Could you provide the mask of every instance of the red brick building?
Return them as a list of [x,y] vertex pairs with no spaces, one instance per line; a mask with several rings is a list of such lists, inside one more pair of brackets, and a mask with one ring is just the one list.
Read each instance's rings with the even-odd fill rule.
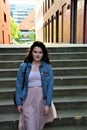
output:
[[10,17],[9,4],[9,0],[0,0],[0,44],[9,44],[10,42],[10,36],[11,38],[10,31]]
[[19,25],[19,30],[27,30],[32,31],[30,30],[35,30],[35,11],[34,10],[30,13],[29,14]]
[[[36,38],[45,42],[52,43],[87,43],[87,0],[37,0],[36,17]],[[42,23],[43,21],[43,25]]]
[[32,30],[35,35],[35,10],[33,10],[33,12],[32,10],[30,14],[29,12],[29,14],[19,25],[19,29],[22,36],[22,40],[27,41],[31,40],[29,38],[30,32],[31,34]]

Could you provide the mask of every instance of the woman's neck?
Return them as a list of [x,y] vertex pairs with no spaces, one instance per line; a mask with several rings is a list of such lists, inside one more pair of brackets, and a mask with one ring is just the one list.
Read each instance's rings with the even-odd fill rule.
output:
[[37,65],[37,66],[41,64],[41,62],[39,61],[33,61],[32,64]]
[[33,61],[32,64],[32,71],[38,71],[39,69],[39,65],[40,67],[41,62]]

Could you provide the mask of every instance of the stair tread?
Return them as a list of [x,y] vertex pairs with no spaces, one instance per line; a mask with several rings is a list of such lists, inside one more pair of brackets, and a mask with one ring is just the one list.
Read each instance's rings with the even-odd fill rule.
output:
[[[77,109],[73,110],[75,109],[71,110],[58,110],[57,113],[57,118],[61,118],[59,119],[64,118],[68,118],[81,119],[83,117],[87,117],[87,109],[83,109],[75,110]],[[18,120],[19,114],[20,113],[8,113],[4,114],[0,114],[0,122],[7,121],[14,121]]]
[[83,52],[76,52],[72,51],[70,52],[49,52],[49,54],[60,54],[62,55],[67,54],[71,54],[69,55],[74,54],[87,54],[86,50],[85,52],[81,51]]
[[54,86],[54,90],[67,90],[65,91],[70,90],[74,90],[85,89],[83,90],[87,89],[87,85],[81,85],[77,86],[73,85],[75,86]]
[[0,81],[15,81],[16,79],[16,77],[12,77],[14,78],[10,77],[8,78],[0,78]]
[[55,60],[57,59],[53,60],[51,58],[51,62],[57,62],[55,61],[62,62],[62,61],[69,62],[67,61],[71,62],[74,61],[72,62],[81,61],[87,61],[87,59],[82,58],[84,59],[70,59],[66,58],[68,59],[59,59]]
[[53,67],[53,70],[76,70],[87,69],[87,67]]
[[8,105],[14,105],[14,103],[12,99],[1,99],[0,102],[0,106],[6,105],[10,106]]
[[[63,61],[67,62],[65,61],[69,62],[67,61],[71,62],[74,61],[72,62],[83,61],[87,61],[87,59],[57,59],[53,60],[55,59],[51,60],[53,59],[49,60],[52,62],[58,62]],[[17,62],[15,63],[19,62],[23,62],[23,60],[10,60],[12,61],[8,60],[6,61],[0,60],[0,63],[13,63]]]
[[[81,51],[83,52],[76,52],[72,51],[70,52],[49,52],[49,54],[63,54],[61,55],[70,54],[70,55],[73,54],[87,54],[86,50],[85,52]],[[26,53],[21,52],[17,53],[19,52],[15,52],[11,53],[13,52],[9,53],[8,52],[6,53],[0,53],[0,55],[7,55],[5,56],[10,55],[25,55]]]
[[87,75],[77,75],[79,76],[73,75],[74,76],[69,75],[71,76],[55,76],[54,79],[62,79],[60,80],[67,79],[79,79],[77,78],[82,79],[87,78]]
[[10,121],[14,121],[18,120],[19,114],[17,113],[11,113],[7,114],[0,114],[0,122]]
[[[84,69],[82,70],[87,69],[87,67],[53,67],[53,70],[79,70]],[[3,68],[5,69],[0,69],[1,73],[3,71],[18,71],[19,68]]]
[[87,117],[87,109],[73,109],[71,110],[58,110],[58,117],[61,118],[66,118],[69,117],[67,118],[71,117],[75,119],[77,119],[83,117]]
[[64,103],[73,102],[71,103],[76,102],[87,102],[87,96],[62,96],[58,97],[53,97],[53,101],[55,102],[59,102],[57,103],[62,102],[66,102]]
[[0,92],[12,92],[16,89],[15,88],[9,87],[5,88],[1,88],[0,86]]
[[23,62],[22,60],[10,60],[12,61],[8,60],[6,61],[0,60],[0,63],[12,63]]
[[[81,75],[77,76],[73,75],[75,76],[54,76],[54,79],[62,79],[60,80],[67,79],[79,79],[77,78],[82,79],[87,78],[87,75],[83,75],[79,76]],[[16,77],[12,77],[14,78],[10,77],[8,78],[0,78],[0,81],[7,81],[16,80]]]
[[[58,97],[53,97],[53,102],[60,103],[67,103],[72,102],[70,103],[79,102],[87,102],[87,96],[62,96]],[[13,99],[1,99],[0,102],[0,106],[5,105],[14,105]]]
[[0,69],[1,73],[3,71],[18,71],[18,68],[13,68],[9,69],[5,68],[7,69]]
[[80,126],[61,126],[57,127],[59,126],[52,127],[50,126],[43,129],[45,130],[86,130],[87,128],[87,126],[83,126],[79,125]]
[[26,53],[0,53],[1,56],[5,56],[12,55],[10,56],[17,55],[26,55]]
[[[87,85],[82,85],[84,86],[77,86],[79,87],[75,86],[61,86],[63,87],[58,86],[54,86],[54,88],[53,89],[58,91],[61,90],[66,90],[64,91],[71,90],[86,90],[87,89]],[[0,92],[14,92],[15,88],[11,87],[3,88],[0,87]]]

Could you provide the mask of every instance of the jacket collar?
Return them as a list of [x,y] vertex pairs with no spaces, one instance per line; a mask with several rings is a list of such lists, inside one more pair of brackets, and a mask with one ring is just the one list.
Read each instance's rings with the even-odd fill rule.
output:
[[[27,63],[29,68],[30,67],[32,66],[32,63],[30,62]],[[45,62],[43,61],[41,61],[41,65],[39,66],[44,66]]]

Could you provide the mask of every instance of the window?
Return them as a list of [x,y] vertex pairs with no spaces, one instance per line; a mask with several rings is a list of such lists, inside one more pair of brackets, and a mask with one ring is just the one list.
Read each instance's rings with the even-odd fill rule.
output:
[[44,14],[44,1],[43,3],[43,16]]
[[48,10],[50,7],[50,0],[48,0]]
[[77,1],[76,0],[72,0],[71,3],[71,32],[70,36],[71,34],[70,41],[72,43],[76,43],[76,28],[77,14]]
[[3,43],[4,45],[4,31],[2,31],[2,35]]
[[85,15],[84,20],[84,43],[87,43],[87,1],[85,0],[85,12],[84,17]]
[[53,14],[51,17],[51,40],[53,44],[54,38],[54,25]]
[[5,0],[3,0],[4,2],[5,4]]
[[48,42],[50,42],[50,19],[48,19]]
[[59,9],[56,13],[56,42],[59,42]]
[[51,0],[51,4],[55,3],[54,2],[54,0]]
[[47,0],[45,0],[45,12],[47,12]]
[[4,12],[4,21],[7,22],[6,18],[6,14]]

